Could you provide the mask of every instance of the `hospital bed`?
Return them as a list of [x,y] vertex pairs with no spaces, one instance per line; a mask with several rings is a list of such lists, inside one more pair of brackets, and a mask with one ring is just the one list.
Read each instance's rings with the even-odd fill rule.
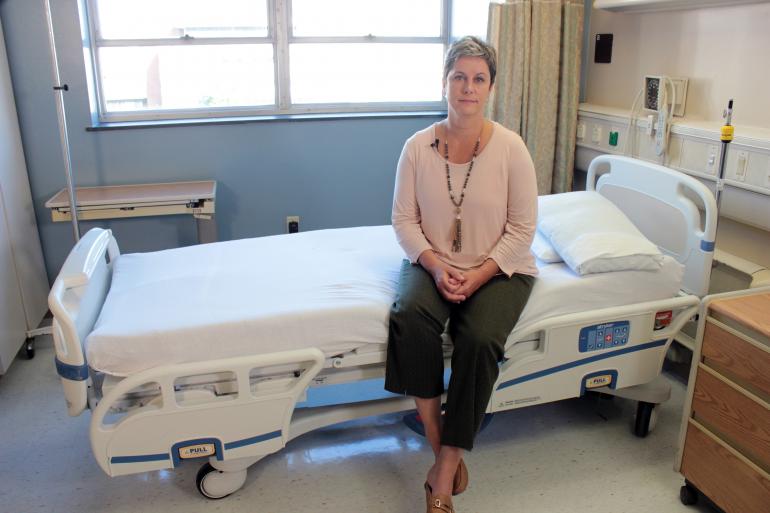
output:
[[[74,246],[53,286],[50,296],[57,364],[70,416],[91,408],[90,438],[94,457],[107,475],[114,476],[176,467],[186,459],[206,458],[195,481],[200,492],[208,498],[222,498],[242,487],[249,466],[310,430],[360,417],[414,409],[412,398],[387,394],[313,406],[305,399],[340,386],[383,379],[388,318],[403,254],[389,226],[329,230],[216,243],[145,254],[121,254],[110,230],[92,229]],[[578,276],[563,264],[537,264],[541,271],[526,309],[509,338],[488,409],[489,413],[582,396],[588,389],[638,400],[636,431],[641,437],[654,426],[655,406],[668,399],[670,388],[660,376],[664,355],[676,332],[694,315],[707,288],[715,235],[716,207],[711,192],[694,179],[659,166],[622,157],[601,156],[590,165],[587,187],[616,203],[637,227],[668,256],[660,271],[624,271]],[[615,335],[611,343],[599,344],[603,333]],[[446,344],[447,367],[452,345]],[[586,347],[588,336],[597,345]]]

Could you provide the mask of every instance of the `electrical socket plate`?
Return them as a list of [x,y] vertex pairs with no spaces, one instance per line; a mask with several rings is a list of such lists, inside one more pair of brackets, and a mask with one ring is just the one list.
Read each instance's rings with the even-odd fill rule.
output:
[[583,140],[585,137],[586,125],[583,123],[579,123],[577,127],[577,129],[576,136],[578,140]]
[[746,178],[748,163],[748,152],[744,151],[739,151],[737,155],[737,159],[735,173],[735,179],[742,182],[745,182]]
[[297,228],[299,228],[300,217],[298,216],[287,216],[286,219],[285,229],[285,233],[291,233],[290,228],[291,223],[297,223]]
[[594,144],[598,144],[601,142],[602,136],[602,128],[599,126],[594,126],[592,132],[592,141]]
[[717,159],[719,152],[719,147],[715,145],[709,145],[707,149],[707,154],[708,154],[706,167],[708,174],[712,175],[716,174],[717,169]]
[[686,78],[672,77],[671,79],[674,85],[676,96],[676,101],[674,105],[674,116],[680,117],[684,116],[688,85],[688,79]]
[[[766,173],[764,186],[767,188],[770,188],[770,166],[769,164],[766,170]],[[770,164],[770,161],[768,161],[769,162]]]

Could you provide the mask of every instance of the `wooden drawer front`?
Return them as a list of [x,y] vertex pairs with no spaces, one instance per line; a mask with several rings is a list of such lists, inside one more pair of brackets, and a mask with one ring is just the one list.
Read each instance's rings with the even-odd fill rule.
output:
[[740,385],[744,386],[762,397],[767,401],[770,400],[770,352],[759,348],[708,320],[706,324],[702,352],[704,363],[718,370],[723,370]]
[[767,513],[770,502],[770,477],[743,461],[725,446],[707,434],[690,421],[688,426],[681,471],[685,478],[693,484],[727,513]]
[[701,366],[698,371],[692,403],[693,417],[733,446],[763,469],[770,472],[770,412],[765,404],[758,403],[723,381]]

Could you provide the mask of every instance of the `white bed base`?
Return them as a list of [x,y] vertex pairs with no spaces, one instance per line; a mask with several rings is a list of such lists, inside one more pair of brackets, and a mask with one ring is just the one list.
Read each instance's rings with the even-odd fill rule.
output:
[[[249,465],[282,448],[289,440],[317,428],[364,416],[414,409],[411,398],[399,397],[314,408],[294,408],[309,388],[384,377],[385,351],[353,352],[328,359],[316,348],[192,363],[161,366],[121,379],[96,375],[88,370],[82,344],[95,322],[109,288],[113,260],[119,255],[118,245],[109,230],[92,229],[73,249],[53,286],[50,297],[57,362],[70,415],[78,415],[87,408],[93,409],[90,432],[93,453],[102,470],[112,476],[176,467],[183,459],[209,458],[196,479],[199,490],[209,498],[221,498],[241,488]],[[716,208],[711,192],[694,179],[659,166],[622,157],[601,156],[589,167],[588,186],[615,201],[648,237],[687,267],[682,293],[675,298],[552,317],[515,334],[516,343],[509,343],[488,409],[490,413],[579,396],[589,389],[632,398],[650,406],[667,400],[670,390],[659,378],[665,354],[675,334],[695,313],[708,284],[715,232]],[[582,328],[617,322],[627,322],[628,342],[622,346],[581,352],[578,342]],[[672,310],[674,318],[669,326],[655,331],[655,313]],[[654,231],[657,216],[661,230]],[[677,229],[677,237],[667,233]]]

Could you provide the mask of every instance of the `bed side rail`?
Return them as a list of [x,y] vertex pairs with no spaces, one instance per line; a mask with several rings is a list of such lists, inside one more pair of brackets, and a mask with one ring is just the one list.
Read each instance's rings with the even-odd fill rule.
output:
[[662,251],[672,256],[685,266],[683,289],[700,297],[704,296],[708,290],[717,224],[717,206],[712,192],[698,180],[683,173],[641,160],[618,156],[604,155],[593,159],[588,170],[586,190],[595,190],[614,202],[631,220],[645,236],[659,246]]
[[[325,356],[316,347],[299,350],[155,367],[125,378],[105,395],[94,410],[90,429],[92,450],[101,468],[111,476],[175,467],[185,458],[214,457],[220,461],[261,456],[277,451],[290,439],[290,424],[296,403],[324,366]],[[232,390],[221,394],[197,390],[187,391],[179,384],[190,377],[229,374],[228,382],[233,384]],[[153,389],[157,391],[155,398],[117,418],[113,414],[114,408],[136,389]],[[254,382],[255,374],[263,379]]]
[[87,406],[88,401],[89,373],[83,349],[84,339],[92,329],[101,309],[111,281],[112,262],[119,256],[119,248],[110,230],[95,228],[89,231],[72,249],[53,285],[48,298],[49,307],[54,316],[53,331],[56,354],[56,366],[62,382],[68,413],[72,416],[79,415]]
[[[654,319],[655,312],[671,310],[677,312],[686,312],[682,319],[673,323],[667,328],[659,331],[658,334],[672,337],[681,330],[682,326],[694,315],[700,302],[699,297],[692,295],[681,295],[676,297],[626,305],[609,307],[595,310],[576,312],[548,318],[529,324],[522,329],[516,328],[509,336],[506,343],[506,350],[510,349],[518,341],[531,339],[537,333],[557,327],[576,325],[587,325],[644,313],[652,314]],[[651,320],[650,329],[655,324]]]
[[[589,388],[607,386],[607,379],[611,389],[625,389],[651,383],[659,376],[666,353],[676,334],[697,311],[700,301],[696,295],[687,295],[678,297],[607,309],[564,315],[527,328],[517,335],[527,338],[533,329],[541,332],[540,342],[536,348],[518,352],[514,351],[515,345],[509,346],[490,405],[491,411],[499,411],[580,396]],[[614,330],[625,329],[627,333],[610,345],[590,347],[586,330],[609,327]],[[656,323],[658,312],[671,312],[669,326]],[[597,385],[587,383],[587,379],[602,375],[604,382]]]

